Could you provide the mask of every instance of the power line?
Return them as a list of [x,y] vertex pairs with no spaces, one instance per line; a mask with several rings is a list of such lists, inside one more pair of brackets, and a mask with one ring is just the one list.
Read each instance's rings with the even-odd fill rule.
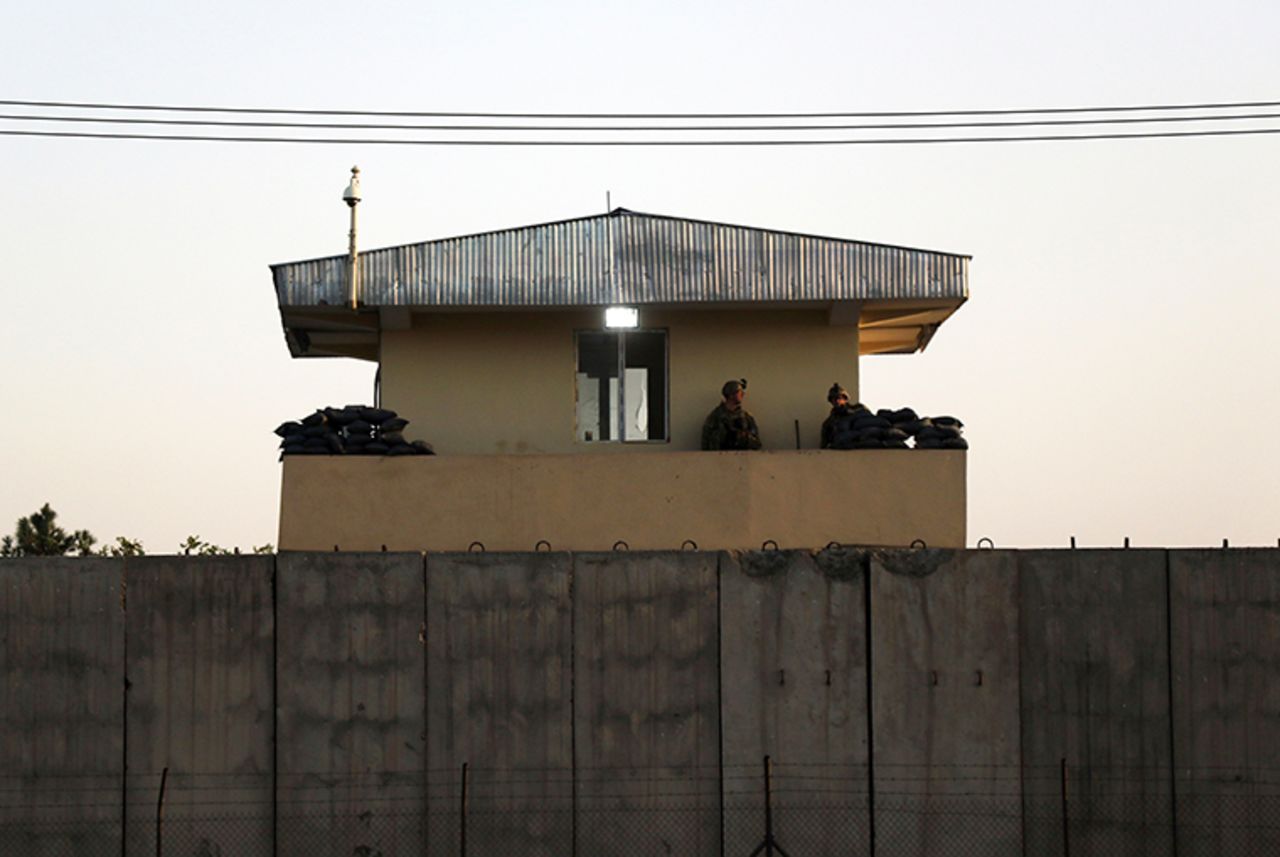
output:
[[765,112],[741,113],[719,112],[657,113],[555,113],[456,111],[388,111],[332,109],[229,107],[189,105],[128,104],[124,103],[0,99],[0,105],[136,111],[229,113],[238,114],[325,115],[439,118],[573,119],[732,119],[870,118],[1093,113],[1176,111],[1182,110],[1280,108],[1280,101],[1201,102],[1174,104],[1117,105],[908,111]]
[[495,147],[738,147],[829,146],[1007,143],[1155,139],[1268,135],[1280,133],[1280,128],[1251,128],[1184,131],[997,136],[818,139],[795,139],[609,140],[451,139],[428,139],[232,136],[188,134],[151,134],[0,129],[0,136],[24,137],[193,142],[346,145],[389,145]]
[[661,125],[572,125],[329,123],[249,120],[188,119],[154,119],[150,118],[15,114],[0,114],[0,121],[22,121],[117,125],[248,128],[276,128],[298,130],[486,131],[559,132],[700,132],[711,131],[757,132],[768,131],[930,130],[980,128],[1099,126],[1126,124],[1153,124],[1249,121],[1280,118],[1279,112],[1223,115],[1204,115],[1141,117],[1125,116],[1096,119],[1035,119],[962,122],[839,124]]

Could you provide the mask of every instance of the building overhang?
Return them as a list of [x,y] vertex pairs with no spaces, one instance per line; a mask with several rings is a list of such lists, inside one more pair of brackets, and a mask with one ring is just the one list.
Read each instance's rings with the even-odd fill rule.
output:
[[783,308],[825,308],[830,323],[859,326],[862,354],[915,352],[924,348],[938,328],[968,297],[968,256],[886,245],[645,214],[618,209],[609,214],[368,251],[360,254],[354,309],[346,256],[272,265],[273,278],[287,343],[294,357],[338,356],[377,360],[379,331],[407,329],[418,313],[572,311],[616,305],[685,310],[707,309],[761,311]]

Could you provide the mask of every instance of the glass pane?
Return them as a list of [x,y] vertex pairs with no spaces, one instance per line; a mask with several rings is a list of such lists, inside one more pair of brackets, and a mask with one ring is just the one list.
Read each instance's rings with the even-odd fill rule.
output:
[[626,440],[666,440],[667,415],[666,410],[667,387],[666,350],[666,331],[638,331],[624,333],[625,365],[625,386],[624,397]]
[[577,414],[576,423],[576,437],[584,441],[600,441],[618,438],[618,334],[609,332],[583,332],[577,333],[578,358],[575,389]]

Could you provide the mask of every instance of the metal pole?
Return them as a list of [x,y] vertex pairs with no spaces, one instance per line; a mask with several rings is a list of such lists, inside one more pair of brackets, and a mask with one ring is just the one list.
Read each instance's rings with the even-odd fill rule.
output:
[[348,264],[348,276],[350,295],[350,305],[353,310],[358,309],[359,297],[359,286],[357,256],[357,207],[361,198],[358,165],[351,168],[352,178],[343,195],[344,200],[350,208],[350,222]]
[[1061,806],[1063,849],[1063,857],[1069,857],[1070,853],[1068,813],[1068,771],[1066,758],[1061,758]]
[[468,776],[468,764],[463,762],[461,774],[460,824],[460,853],[461,857],[466,857],[467,851],[467,813],[468,791],[467,774]]
[[766,856],[772,857],[774,841],[772,819],[771,792],[771,759],[767,754],[764,759],[765,812],[766,842]]
[[163,769],[162,774],[157,802],[156,817],[156,838],[155,849],[157,857],[161,857],[162,853],[162,816],[163,804],[167,780],[168,766]]

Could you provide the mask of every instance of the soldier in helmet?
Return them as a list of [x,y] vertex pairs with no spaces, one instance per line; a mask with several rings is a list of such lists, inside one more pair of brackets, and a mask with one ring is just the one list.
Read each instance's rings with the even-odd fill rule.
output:
[[824,421],[821,427],[821,441],[820,446],[824,449],[831,448],[839,421],[850,414],[849,397],[847,390],[841,386],[838,382],[834,382],[828,392],[827,399],[831,406],[831,413]]
[[722,388],[722,401],[706,418],[702,429],[701,448],[705,450],[758,450],[762,447],[756,422],[743,406],[747,383],[745,379],[727,381]]

